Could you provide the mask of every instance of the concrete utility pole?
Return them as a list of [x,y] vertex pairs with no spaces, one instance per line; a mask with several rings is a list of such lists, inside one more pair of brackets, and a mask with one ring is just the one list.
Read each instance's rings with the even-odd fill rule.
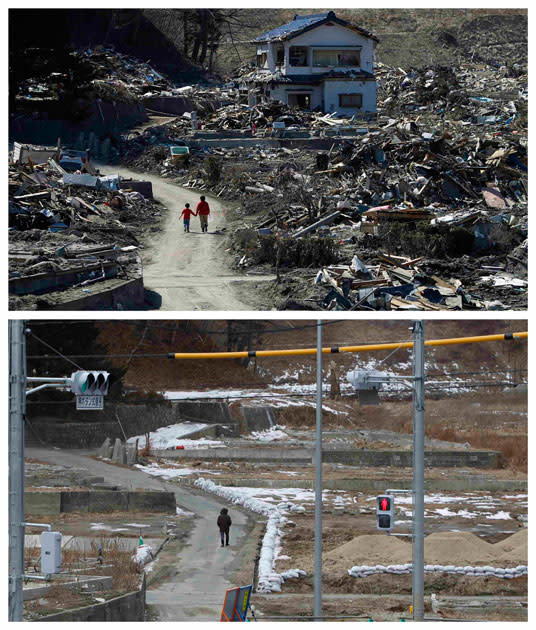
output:
[[317,361],[316,398],[316,431],[315,454],[315,529],[314,552],[314,613],[315,621],[322,621],[322,509],[322,320],[317,320],[317,351],[316,355]]
[[424,621],[424,615],[424,383],[425,379],[424,362],[424,325],[422,321],[415,321],[413,329],[414,336],[413,379],[414,420],[413,467],[413,550],[412,584],[413,602],[413,621]]
[[24,320],[9,320],[9,505],[9,621],[23,621],[23,585],[22,581],[24,570],[24,429],[23,420],[25,412],[26,364],[26,348],[24,328]]

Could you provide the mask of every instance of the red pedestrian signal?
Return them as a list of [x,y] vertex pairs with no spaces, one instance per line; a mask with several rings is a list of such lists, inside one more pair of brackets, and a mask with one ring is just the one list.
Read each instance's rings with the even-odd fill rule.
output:
[[394,508],[393,497],[390,495],[382,495],[377,497],[376,504],[377,530],[385,531],[389,531],[393,529],[394,525]]

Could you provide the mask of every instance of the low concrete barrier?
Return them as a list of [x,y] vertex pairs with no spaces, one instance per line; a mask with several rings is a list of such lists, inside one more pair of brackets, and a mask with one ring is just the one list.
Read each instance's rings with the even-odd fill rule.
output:
[[[323,450],[323,461],[327,463],[340,463],[349,465],[360,466],[411,467],[413,463],[412,451],[386,450],[382,451],[356,450]],[[500,463],[501,453],[496,451],[454,451],[439,450],[435,451],[424,451],[425,466],[445,468],[452,467],[471,467],[487,469],[498,468]]]
[[143,277],[141,276],[132,280],[124,281],[120,281],[114,286],[107,290],[97,292],[97,288],[94,289],[95,292],[84,297],[70,301],[60,302],[54,305],[50,305],[49,310],[101,310],[103,309],[116,310],[120,307],[124,309],[132,309],[139,308],[144,305],[145,294],[144,292]]
[[145,621],[146,586],[145,575],[144,575],[142,584],[139,590],[114,598],[103,603],[93,605],[75,609],[43,617],[37,620],[45,622],[56,621],[69,621],[73,622],[84,621],[98,622],[119,621]]
[[310,465],[312,461],[312,449],[264,448],[259,446],[254,448],[227,448],[170,450],[155,450],[153,454],[170,459],[179,459],[190,460],[192,459],[210,461],[255,461],[264,462],[274,461],[291,462],[295,465]]
[[37,583],[35,587],[27,588],[23,589],[23,600],[26,601],[40,598],[44,596],[51,588],[61,584],[61,586],[68,589],[77,591],[81,588],[88,592],[108,590],[112,589],[113,578],[108,576],[100,576],[94,577],[80,576],[77,580],[69,583],[63,583],[53,582],[45,584],[41,582]]
[[118,511],[123,512],[130,512],[141,511],[175,513],[176,509],[176,501],[174,492],[154,491],[144,491],[140,492],[104,490],[105,491],[70,491],[48,492],[25,492],[25,513],[35,515],[56,514],[74,512],[87,512],[102,513]]
[[61,492],[24,492],[24,499],[25,513],[34,515],[51,514],[58,514],[62,512],[61,507],[62,499]]
[[174,492],[129,492],[127,496],[128,500],[128,511],[151,511],[176,513],[176,500]]
[[126,493],[121,491],[92,491],[88,493],[89,497],[88,510],[90,512],[101,513],[117,511],[122,512],[129,511],[129,502],[128,497],[130,493]]
[[[227,460],[276,461],[311,464],[315,449],[310,448],[268,447],[256,446],[254,447],[236,447],[216,449],[198,449],[175,451],[155,451],[159,455],[170,459]],[[323,463],[340,463],[353,466],[368,467],[412,467],[412,451],[388,450],[383,451],[363,450],[327,450],[323,450]],[[499,468],[501,453],[494,451],[425,451],[425,465],[429,467],[470,467],[486,469]]]

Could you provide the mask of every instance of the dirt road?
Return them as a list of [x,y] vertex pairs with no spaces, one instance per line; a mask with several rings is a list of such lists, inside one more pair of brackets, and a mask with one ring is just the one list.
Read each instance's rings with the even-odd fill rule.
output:
[[184,233],[183,224],[179,217],[187,201],[194,210],[199,200],[199,193],[182,188],[155,175],[138,173],[122,167],[107,166],[100,169],[107,173],[118,173],[122,176],[152,181],[154,195],[168,210],[163,221],[163,229],[153,237],[143,258],[145,287],[157,294],[154,301],[164,310],[250,310],[258,308],[254,293],[260,292],[262,283],[274,277],[238,274],[230,269],[225,248],[226,239],[222,229],[225,225],[225,207],[218,199],[207,196],[211,210],[208,233],[202,233],[198,217],[191,217],[190,233]]
[[230,546],[221,549],[218,532],[215,522],[221,508],[226,504],[215,497],[147,475],[136,469],[115,466],[89,458],[93,451],[66,450],[39,448],[27,448],[25,454],[29,458],[86,470],[93,475],[104,476],[107,481],[130,489],[165,490],[175,492],[177,503],[182,509],[195,514],[194,527],[185,547],[179,548],[175,558],[168,553],[164,561],[173,566],[167,578],[148,588],[146,602],[155,608],[160,621],[219,621],[222,606],[226,590],[239,585],[231,582],[233,572],[244,564],[251,563],[251,575],[253,571],[254,553],[251,558],[244,558],[242,550],[255,524],[254,518],[228,504],[233,523],[231,527]]

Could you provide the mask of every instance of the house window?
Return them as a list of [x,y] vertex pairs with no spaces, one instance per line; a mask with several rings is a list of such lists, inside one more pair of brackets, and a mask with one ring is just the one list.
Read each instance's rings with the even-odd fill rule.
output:
[[276,62],[276,66],[280,67],[284,65],[284,60],[285,54],[284,47],[280,46],[275,49]]
[[351,94],[339,94],[339,107],[350,108],[362,108],[362,94],[358,93],[353,93]]
[[258,53],[257,56],[257,67],[263,68],[265,66],[267,59],[267,53],[265,52],[263,53]]
[[287,98],[287,102],[290,107],[294,107],[307,110],[311,109],[311,99],[312,95],[310,92],[304,93],[295,93],[289,92]]
[[291,66],[297,66],[302,67],[308,65],[308,48],[301,46],[291,46],[289,50],[289,62]]
[[360,58],[360,50],[355,50],[315,49],[313,51],[313,67],[325,67],[329,66],[338,67],[360,67],[361,63]]

